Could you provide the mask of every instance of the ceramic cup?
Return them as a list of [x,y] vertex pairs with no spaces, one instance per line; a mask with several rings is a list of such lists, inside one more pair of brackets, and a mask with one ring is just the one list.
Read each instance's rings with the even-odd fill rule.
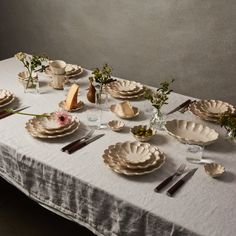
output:
[[55,61],[51,61],[49,64],[50,69],[53,75],[63,75],[65,74],[66,62],[61,60],[53,60]]
[[58,89],[62,90],[64,89],[65,77],[64,75],[52,75],[52,86],[54,89]]

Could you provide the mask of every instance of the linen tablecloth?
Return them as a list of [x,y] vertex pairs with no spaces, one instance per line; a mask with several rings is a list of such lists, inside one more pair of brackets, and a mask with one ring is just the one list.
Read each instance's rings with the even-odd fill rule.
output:
[[[25,124],[30,117],[16,114],[0,120],[0,175],[23,192],[28,196],[47,208],[88,228],[97,235],[132,235],[194,235],[225,236],[235,235],[236,229],[236,145],[230,142],[224,138],[224,130],[215,124],[204,122],[195,117],[189,112],[182,114],[178,112],[168,116],[169,120],[176,118],[201,122],[217,130],[220,134],[219,141],[205,148],[204,157],[209,158],[224,165],[227,172],[219,179],[213,179],[206,175],[202,166],[198,166],[197,172],[173,198],[167,196],[164,192],[156,193],[152,190],[165,178],[174,172],[181,163],[186,163],[186,146],[164,132],[159,132],[149,143],[156,145],[167,155],[166,164],[160,169],[148,175],[128,177],[116,174],[103,163],[102,156],[103,152],[109,145],[128,140],[134,140],[128,128],[138,124],[149,124],[151,106],[148,101],[132,101],[132,105],[139,107],[143,112],[136,118],[132,120],[125,120],[126,128],[123,132],[116,133],[108,129],[96,130],[95,134],[106,133],[103,137],[71,155],[61,152],[61,147],[87,132],[87,112],[89,108],[89,104],[86,99],[89,70],[78,80],[80,87],[80,99],[85,102],[84,110],[73,113],[81,120],[81,126],[77,132],[71,136],[53,140],[44,140],[33,138],[25,128]],[[12,91],[17,98],[17,103],[31,106],[25,111],[38,114],[58,110],[58,103],[65,99],[66,92],[52,89],[48,84],[49,79],[43,74],[39,76],[41,95],[24,94],[22,85],[18,82],[17,73],[24,69],[15,59],[11,58],[0,62],[0,87]],[[189,98],[183,95],[172,93],[170,97],[168,106],[164,106],[164,111],[168,111]],[[103,111],[103,122],[118,118],[109,111]],[[120,102],[109,97],[109,104]],[[188,164],[189,168],[197,166]]]

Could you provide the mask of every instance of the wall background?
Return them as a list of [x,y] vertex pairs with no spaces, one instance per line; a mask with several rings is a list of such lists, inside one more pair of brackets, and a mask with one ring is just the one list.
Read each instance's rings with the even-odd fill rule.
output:
[[0,18],[0,60],[13,56],[18,51],[25,51],[31,53],[39,53],[46,52],[51,58],[62,59],[72,63],[77,63],[90,70],[107,62],[114,68],[114,75],[123,78],[140,81],[149,85],[158,86],[161,81],[176,78],[174,90],[177,92],[202,98],[208,98],[223,99],[232,103],[236,104],[236,72],[235,68],[236,54],[236,0],[230,0],[107,0],[43,0],[39,1],[23,0],[0,0],[0,7],[1,11]]

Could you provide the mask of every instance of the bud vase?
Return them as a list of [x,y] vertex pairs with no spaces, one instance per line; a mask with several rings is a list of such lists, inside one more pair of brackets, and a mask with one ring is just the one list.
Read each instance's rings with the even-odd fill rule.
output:
[[164,131],[165,130],[166,116],[166,115],[159,110],[158,109],[154,109],[153,112],[152,119],[151,117],[150,123],[150,127],[156,130]]
[[24,90],[25,93],[39,94],[39,82],[38,78],[34,78],[30,77],[25,79],[21,82],[23,82]]

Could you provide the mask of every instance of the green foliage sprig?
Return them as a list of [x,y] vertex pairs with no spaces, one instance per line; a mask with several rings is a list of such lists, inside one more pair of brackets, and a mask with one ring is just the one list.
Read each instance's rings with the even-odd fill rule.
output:
[[168,104],[167,102],[169,94],[174,90],[170,90],[169,87],[174,81],[174,79],[173,79],[169,82],[165,81],[161,83],[160,82],[160,87],[155,91],[150,89],[145,91],[144,98],[145,98],[151,102],[153,107],[155,107],[159,112],[163,105]]
[[113,79],[111,77],[112,71],[113,69],[106,63],[103,67],[102,69],[97,68],[91,73],[95,76],[89,78],[92,79],[94,78],[95,82],[100,83],[98,84],[104,85],[113,81]]
[[221,126],[222,127],[223,127],[229,132],[231,132],[232,138],[235,139],[236,139],[236,113],[231,113],[227,112],[225,113],[220,117],[219,122]]
[[33,80],[33,72],[36,72],[36,70],[42,72],[45,70],[46,66],[44,65],[43,64],[44,61],[48,61],[48,57],[44,55],[30,55],[23,52],[18,52],[15,56],[18,60],[22,62],[24,66],[27,70],[29,74],[29,78],[26,87],[27,89],[30,81],[32,82]]

